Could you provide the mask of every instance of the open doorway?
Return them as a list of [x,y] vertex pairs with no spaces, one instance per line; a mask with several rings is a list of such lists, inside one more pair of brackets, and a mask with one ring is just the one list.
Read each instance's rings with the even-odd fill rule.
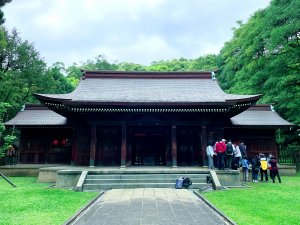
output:
[[143,165],[148,166],[161,165],[165,165],[165,134],[161,132],[137,132],[133,134],[132,143],[132,164],[135,165]]

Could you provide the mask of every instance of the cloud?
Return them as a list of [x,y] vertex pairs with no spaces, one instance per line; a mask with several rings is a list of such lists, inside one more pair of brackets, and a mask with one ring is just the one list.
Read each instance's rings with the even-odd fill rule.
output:
[[232,35],[232,27],[236,26],[235,21],[248,19],[255,11],[268,5],[269,0],[254,0],[250,1],[228,0],[224,1],[214,0],[86,0],[38,0],[32,1],[20,0],[11,2],[4,7],[6,22],[5,26],[9,28],[16,27],[21,37],[35,43],[36,48],[50,65],[55,62],[61,61],[68,65],[88,59],[92,59],[100,54],[106,55],[109,59],[116,60],[120,62],[124,61],[145,64],[163,59],[186,58],[195,58],[208,53],[218,53],[225,41],[229,40]]

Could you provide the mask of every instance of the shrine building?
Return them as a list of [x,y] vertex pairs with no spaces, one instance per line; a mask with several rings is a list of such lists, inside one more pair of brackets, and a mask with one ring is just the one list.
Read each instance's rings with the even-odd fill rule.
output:
[[164,166],[168,167],[187,166],[207,166],[206,147],[209,141],[215,142],[220,138],[231,139],[233,143],[245,142],[249,155],[253,156],[259,153],[271,153],[278,157],[278,150],[275,139],[275,129],[288,129],[294,125],[281,118],[269,105],[255,105],[262,95],[245,95],[227,94],[220,87],[214,73],[208,72],[138,72],[104,71],[83,71],[83,75],[79,84],[73,92],[66,94],[34,94],[42,105],[28,105],[13,118],[4,124],[9,127],[14,127],[20,130],[20,135],[18,155],[18,163],[24,164],[59,163],[87,166],[118,166],[122,167],[141,166]]

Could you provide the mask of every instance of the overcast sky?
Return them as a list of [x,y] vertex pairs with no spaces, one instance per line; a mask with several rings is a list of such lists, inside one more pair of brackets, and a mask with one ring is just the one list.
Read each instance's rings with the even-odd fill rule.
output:
[[6,20],[5,26],[11,30],[14,26],[18,31],[22,39],[32,42],[49,66],[56,62],[63,62],[68,66],[75,62],[79,63],[88,59],[94,59],[97,55],[104,54],[109,61],[130,62],[147,65],[154,61],[174,59],[182,57],[190,59],[212,53],[218,53],[226,41],[230,40],[232,33],[231,28],[236,27],[236,21],[241,20],[245,22],[256,10],[265,8],[271,0],[14,0],[3,8]]

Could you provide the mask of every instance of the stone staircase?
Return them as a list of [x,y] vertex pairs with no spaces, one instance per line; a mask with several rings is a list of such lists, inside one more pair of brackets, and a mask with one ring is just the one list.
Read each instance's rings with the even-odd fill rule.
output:
[[190,189],[200,189],[207,186],[206,180],[209,175],[209,171],[172,171],[174,172],[166,171],[134,171],[125,171],[117,173],[111,173],[107,174],[100,171],[89,171],[86,176],[83,182],[82,189],[84,191],[93,191],[113,189],[139,188],[175,188],[175,182],[177,178],[184,177],[189,177],[193,183],[190,187]]

